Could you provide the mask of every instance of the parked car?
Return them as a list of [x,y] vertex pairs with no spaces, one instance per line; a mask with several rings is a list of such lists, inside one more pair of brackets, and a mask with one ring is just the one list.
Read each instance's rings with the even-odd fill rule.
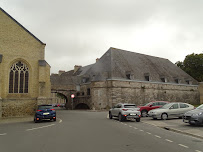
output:
[[183,117],[183,122],[188,123],[191,125],[198,125],[203,124],[203,104],[199,106],[195,109],[187,112],[186,112]]
[[124,103],[120,103],[118,104],[117,104],[109,110],[109,119],[112,119],[114,117],[118,117],[119,121],[130,120],[137,120],[135,121],[140,122],[141,112],[140,114],[139,108],[136,108],[138,107],[134,104]]
[[56,121],[56,112],[52,105],[47,105],[48,104],[44,105],[39,105],[36,112],[34,118],[34,122],[36,122],[34,123],[39,122],[43,120],[51,120]]
[[165,120],[169,118],[177,117],[182,118],[184,114],[185,113],[195,108],[194,107],[194,106],[190,104],[186,103],[182,103],[172,102],[174,103],[170,103],[166,104],[160,108],[149,111],[148,116],[153,118],[154,119],[160,118],[161,119]]
[[166,101],[153,101],[151,102],[150,102],[143,106],[138,106],[140,109],[141,114],[144,118],[145,117],[149,114],[148,113],[150,110],[159,108],[168,103],[170,102]]

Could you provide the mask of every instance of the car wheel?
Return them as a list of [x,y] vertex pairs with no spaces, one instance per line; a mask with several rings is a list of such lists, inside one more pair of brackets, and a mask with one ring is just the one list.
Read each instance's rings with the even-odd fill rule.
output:
[[124,121],[123,120],[123,117],[120,113],[118,117],[120,122]]
[[113,119],[111,118],[113,117],[110,111],[109,113],[109,119]]
[[140,122],[140,118],[138,118],[137,117],[136,122]]
[[163,120],[167,120],[168,119],[168,115],[165,113],[164,112],[161,116],[162,121]]
[[157,120],[157,118],[153,118],[153,120]]
[[142,110],[141,113],[142,117],[146,117],[148,115],[148,111],[146,110]]

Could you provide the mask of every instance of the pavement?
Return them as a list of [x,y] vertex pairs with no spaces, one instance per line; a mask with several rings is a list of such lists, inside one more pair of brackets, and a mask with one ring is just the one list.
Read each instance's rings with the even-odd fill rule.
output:
[[34,116],[27,116],[23,117],[14,117],[4,118],[0,118],[0,124],[8,124],[12,123],[25,122],[33,121]]
[[167,130],[180,133],[188,135],[199,138],[203,139],[203,125],[193,126],[187,123],[185,123],[181,120],[183,119],[177,119],[161,120],[153,120],[153,119],[149,117],[146,117],[141,119],[141,121],[144,123],[159,127]]

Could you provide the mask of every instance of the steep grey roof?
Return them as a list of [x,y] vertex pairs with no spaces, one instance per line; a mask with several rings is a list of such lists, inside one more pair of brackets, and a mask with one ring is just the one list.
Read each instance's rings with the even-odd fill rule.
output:
[[186,84],[186,80],[192,80],[193,84],[198,84],[198,82],[193,78],[181,69],[167,59],[145,55],[128,51],[120,50],[121,49],[110,48],[109,51],[111,52],[112,56],[111,68],[112,70],[112,78],[126,78],[126,72],[129,72],[133,74],[135,80],[145,81],[145,74],[149,75],[151,81],[158,82],[162,82],[160,78],[166,78],[168,83],[176,83],[174,79],[178,79],[181,80],[180,84]]
[[72,70],[67,72],[60,74],[62,75],[54,74],[53,73],[50,77],[52,86],[53,85],[68,85],[77,84],[77,77],[75,77],[73,76],[74,70]]
[[28,33],[38,41],[42,44],[45,45],[47,44],[44,43],[35,36],[22,25],[11,16],[5,11],[0,7],[0,10],[4,13],[15,22]]
[[[114,48],[110,48],[97,62],[88,66],[82,67],[75,73],[71,76],[66,74],[60,76],[60,78],[63,82],[67,81],[67,83],[72,83],[70,79],[65,77],[72,77],[72,82],[75,77],[74,83],[80,84],[81,83],[86,83],[92,81],[103,81],[107,79],[120,79],[127,80],[127,79],[139,81],[147,81],[145,76],[148,76],[150,82],[168,83],[176,83],[177,78],[180,82],[180,84],[187,84],[186,80],[187,81],[191,81],[195,86],[199,83],[193,78],[178,67],[167,59],[156,57],[151,56],[137,53],[123,50]],[[163,82],[163,77],[167,81]],[[126,76],[130,74],[130,78]]]

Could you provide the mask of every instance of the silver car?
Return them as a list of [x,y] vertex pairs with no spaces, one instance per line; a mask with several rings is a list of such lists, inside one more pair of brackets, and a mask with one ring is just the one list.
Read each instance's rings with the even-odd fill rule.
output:
[[203,124],[203,104],[199,106],[195,109],[187,112],[186,112],[183,117],[183,122],[188,123],[191,125],[198,125]]
[[119,121],[130,120],[137,120],[135,121],[140,122],[141,112],[140,114],[139,108],[136,108],[138,107],[134,104],[124,103],[120,103],[118,104],[117,104],[109,110],[109,119],[112,119],[114,117],[118,117]]
[[158,119],[159,118],[165,120],[169,118],[172,118],[177,117],[182,118],[184,114],[185,113],[195,108],[194,107],[194,106],[190,104],[186,103],[182,103],[172,102],[174,103],[169,103],[160,108],[149,111],[148,115],[154,119]]

